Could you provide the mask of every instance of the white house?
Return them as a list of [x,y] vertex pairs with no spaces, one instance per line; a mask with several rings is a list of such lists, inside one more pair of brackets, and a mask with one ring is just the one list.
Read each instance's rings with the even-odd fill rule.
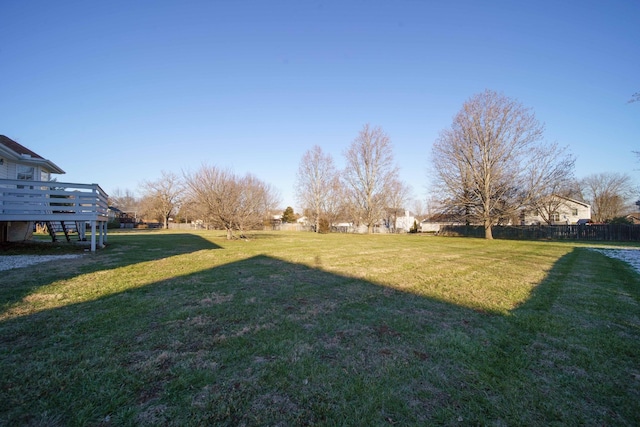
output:
[[522,212],[521,219],[521,225],[527,225],[548,224],[547,217],[552,225],[569,225],[576,224],[580,219],[587,220],[591,219],[591,209],[590,204],[573,199],[561,196],[554,195],[545,205],[543,209],[531,209]]
[[420,223],[420,232],[425,233],[438,233],[441,227],[449,225],[455,226],[460,225],[465,225],[456,216],[440,213],[429,216]]
[[[24,241],[30,239],[32,235],[34,222],[46,222],[49,230],[58,229],[63,231],[68,240],[68,230],[71,225],[76,229],[80,237],[84,238],[84,233],[87,222],[91,227],[91,250],[95,252],[97,235],[101,247],[106,240],[106,223],[108,219],[107,194],[96,184],[77,184],[52,181],[52,174],[65,174],[60,167],[6,136],[0,134],[0,242]],[[51,236],[55,240],[55,232]]]
[[395,229],[398,232],[409,232],[414,225],[414,221],[417,219],[412,215],[411,215],[410,211],[405,211],[404,216],[400,216],[396,218]]
[[25,147],[3,135],[0,135],[0,179],[12,179],[42,181],[49,181],[52,174],[64,174],[65,172],[51,161],[47,160]]

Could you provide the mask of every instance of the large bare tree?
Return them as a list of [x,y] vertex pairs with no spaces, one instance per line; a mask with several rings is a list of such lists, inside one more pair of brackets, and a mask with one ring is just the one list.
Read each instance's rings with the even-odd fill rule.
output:
[[203,165],[198,171],[185,175],[185,182],[189,192],[189,199],[203,220],[207,223],[227,231],[227,239],[232,239],[233,231],[236,227],[235,212],[239,196],[239,190],[235,176],[231,171]]
[[538,121],[532,111],[516,101],[496,92],[487,90],[470,98],[455,117],[450,128],[442,131],[432,150],[432,161],[437,187],[441,193],[441,200],[450,212],[458,213],[468,222],[479,222],[484,226],[486,239],[492,239],[492,226],[516,216],[519,210],[532,204],[537,198],[545,196],[550,183],[570,179],[573,169],[573,158],[556,144],[551,144],[543,142],[543,126]]
[[185,181],[189,195],[189,200],[205,221],[215,227],[223,229],[227,232],[227,239],[232,239],[234,231],[242,233],[247,230],[261,226],[263,222],[267,217],[270,210],[274,209],[278,201],[278,196],[272,187],[249,174],[243,177],[238,176],[229,170],[220,169],[214,166],[203,165],[198,171],[185,174]]
[[381,127],[370,127],[367,123],[345,153],[346,166],[343,175],[350,207],[357,221],[367,226],[368,233],[372,233],[374,225],[380,220],[384,218],[385,208],[388,203],[392,183],[398,181],[398,170],[394,162],[391,140]]
[[153,181],[145,181],[142,186],[143,188],[143,195],[141,205],[146,214],[162,220],[164,228],[168,228],[169,218],[176,213],[179,206],[183,191],[183,184],[179,176],[171,172],[162,171],[160,179]]
[[348,219],[346,203],[345,188],[338,174],[333,177],[330,183],[330,189],[325,200],[323,208],[323,217],[329,227],[333,224],[341,220]]
[[296,191],[296,197],[303,209],[310,214],[311,218],[315,225],[314,230],[320,232],[320,221],[322,217],[335,209],[336,195],[337,190],[336,185],[337,170],[334,165],[333,159],[329,154],[325,154],[319,146],[315,146],[303,155],[297,172]]
[[279,199],[277,192],[271,185],[264,182],[251,174],[247,174],[242,177],[237,177],[238,184],[240,191],[239,205],[237,211],[237,228],[241,234],[248,230],[262,228],[266,221],[270,220],[269,216],[272,211],[276,210]]
[[625,215],[632,204],[632,198],[637,194],[637,190],[634,186],[630,176],[622,173],[599,173],[590,175],[580,180],[580,186],[584,199],[591,204],[592,212],[592,219],[596,222],[605,222],[617,217]]

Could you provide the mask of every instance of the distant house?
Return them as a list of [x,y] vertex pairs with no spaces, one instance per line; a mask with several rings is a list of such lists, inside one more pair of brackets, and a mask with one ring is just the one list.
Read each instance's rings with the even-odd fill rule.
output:
[[591,206],[587,203],[566,197],[554,195],[550,201],[545,204],[545,211],[542,209],[530,209],[521,211],[521,225],[535,225],[552,223],[550,225],[568,225],[577,224],[579,220],[591,220]]
[[405,211],[404,215],[396,218],[395,228],[396,232],[409,232],[414,225],[414,221],[416,221],[416,217],[412,215],[410,211]]
[[114,206],[108,206],[108,217],[110,222],[119,223],[120,228],[133,228],[137,222],[135,216],[123,211],[118,208]]
[[458,216],[447,214],[441,213],[431,215],[422,221],[420,223],[419,231],[425,233],[439,233],[441,226],[452,225],[463,225]]
[[62,232],[68,240],[71,227],[78,233],[80,239],[84,238],[86,224],[91,225],[91,250],[95,251],[97,235],[101,246],[106,239],[107,205],[107,194],[96,184],[79,184],[58,182],[51,179],[53,174],[65,174],[63,170],[54,163],[4,135],[0,135],[0,242],[11,242],[29,240],[32,236],[34,223],[46,223],[52,239],[56,240],[56,232]]
[[626,215],[626,217],[625,218],[633,224],[636,225],[640,224],[640,213],[633,213]]

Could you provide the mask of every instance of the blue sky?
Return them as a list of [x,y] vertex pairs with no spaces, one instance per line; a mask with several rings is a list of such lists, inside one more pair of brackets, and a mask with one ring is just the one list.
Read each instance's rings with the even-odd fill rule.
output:
[[281,191],[282,206],[295,206],[293,184],[303,152],[318,144],[342,166],[344,152],[366,122],[383,128],[390,136],[402,179],[412,186],[416,198],[425,199],[429,192],[428,175],[431,145],[469,97],[486,89],[498,91],[531,108],[546,127],[545,139],[565,145],[577,156],[576,177],[602,172],[625,172],[640,183],[640,163],[631,151],[640,149],[640,103],[626,103],[635,92],[640,92],[640,1],[447,1],[61,1],[4,1],[0,5],[0,132],[60,165],[66,172],[58,181],[100,184],[107,192],[129,189],[137,192],[141,181],[159,179],[162,170],[179,173],[198,169],[203,163],[228,168],[240,174],[250,172]]

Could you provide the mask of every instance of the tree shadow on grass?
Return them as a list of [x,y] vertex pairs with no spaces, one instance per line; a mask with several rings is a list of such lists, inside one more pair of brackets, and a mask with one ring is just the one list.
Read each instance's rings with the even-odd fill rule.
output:
[[[573,313],[554,313],[570,275],[575,275],[580,254],[572,253],[560,259],[528,301],[508,316],[491,315],[369,282],[261,255],[215,268],[173,278],[95,300],[9,320],[0,324],[0,355],[3,367],[0,377],[0,424],[52,424],[219,425],[311,425],[538,424],[636,424],[638,406],[632,378],[627,379],[626,389],[611,398],[585,393],[585,388],[597,389],[596,383],[553,375],[556,367],[544,365],[551,351],[558,362],[574,356],[557,341],[566,338],[560,330]],[[585,367],[591,364],[588,348],[579,354]],[[629,327],[624,333],[635,334],[632,349],[638,350],[638,332]],[[590,342],[577,340],[575,346],[588,346]],[[552,383],[535,379],[539,374]]]

